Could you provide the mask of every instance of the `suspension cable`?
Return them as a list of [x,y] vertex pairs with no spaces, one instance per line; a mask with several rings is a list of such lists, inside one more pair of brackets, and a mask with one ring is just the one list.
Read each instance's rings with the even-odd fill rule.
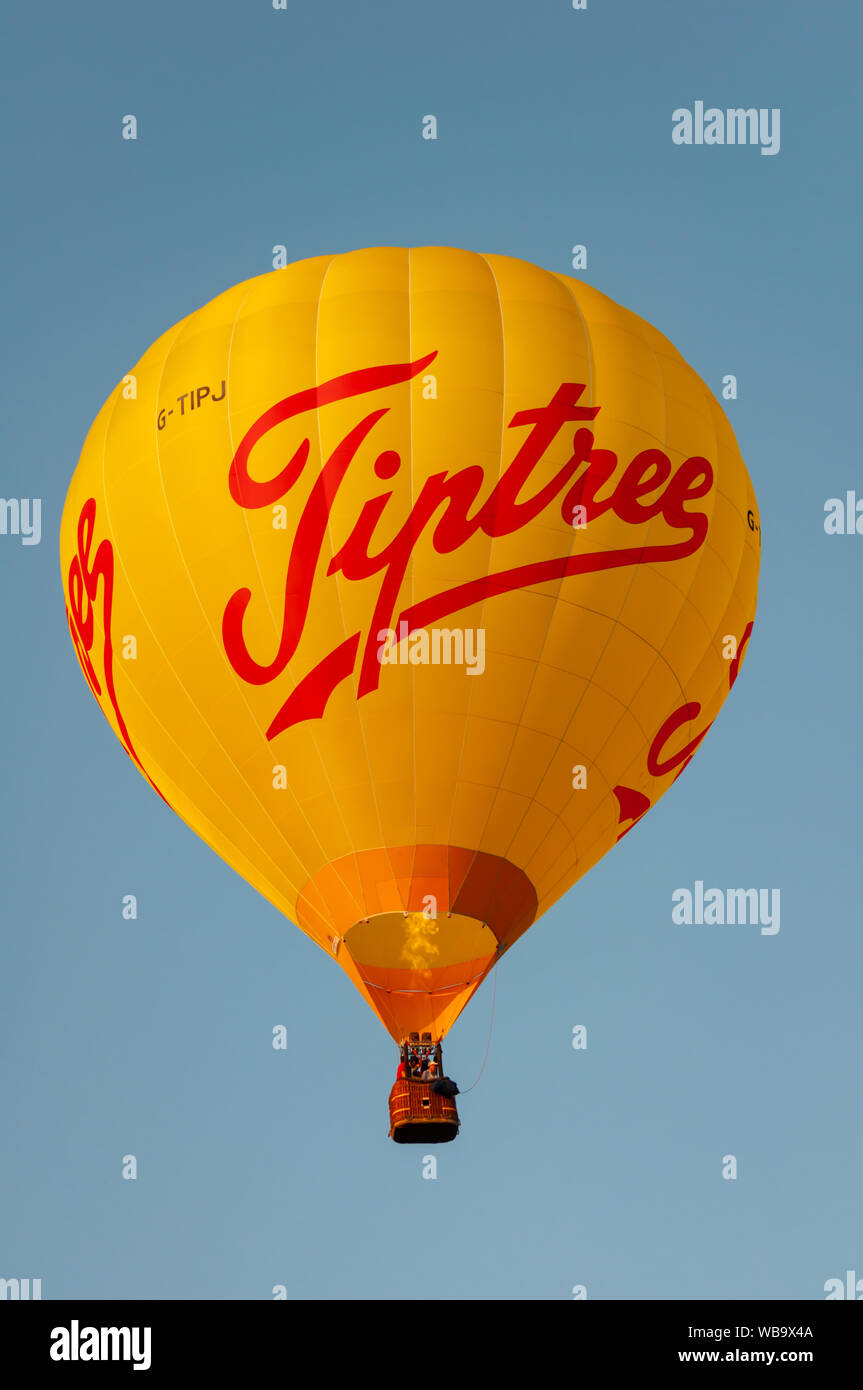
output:
[[496,996],[497,970],[499,962],[496,960],[494,970],[494,980],[492,1006],[488,1038],[485,1054],[480,1071],[474,1083],[459,1094],[466,1094],[476,1086],[481,1078],[484,1071],[489,1053],[494,1019]]

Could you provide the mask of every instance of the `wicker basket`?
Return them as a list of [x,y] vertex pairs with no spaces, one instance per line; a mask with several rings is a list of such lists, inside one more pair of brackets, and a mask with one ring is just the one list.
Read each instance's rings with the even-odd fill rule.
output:
[[459,1129],[459,1119],[455,1100],[439,1095],[431,1089],[431,1083],[408,1078],[396,1080],[389,1097],[390,1125],[389,1135],[396,1143],[434,1143],[449,1142],[455,1138]]

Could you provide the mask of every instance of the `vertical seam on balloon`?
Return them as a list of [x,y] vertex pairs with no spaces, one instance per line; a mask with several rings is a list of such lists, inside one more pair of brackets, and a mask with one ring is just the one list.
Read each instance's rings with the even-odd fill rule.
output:
[[[637,688],[631,693],[630,700],[635,700],[660,659],[665,663],[679,691],[681,698],[685,698],[683,688],[678,676],[660,648],[656,648],[642,637],[641,642],[654,652],[654,657]],[[621,715],[608,733],[602,744],[594,753],[592,762],[594,766],[628,714],[647,741],[648,735],[634,715],[631,703],[624,706]],[[642,331],[639,336],[650,352],[659,378],[663,412],[663,445],[667,447],[667,409],[662,371],[653,348]],[[635,580],[637,569],[634,565],[626,592],[621,601],[617,617],[612,620],[612,629],[594,668],[597,669],[615,629],[619,626],[628,627],[620,621]],[[588,843],[583,857],[589,860],[594,846],[609,835],[613,834],[619,828],[619,806],[617,816],[608,829],[603,829]],[[583,828],[584,831],[596,817],[601,815],[605,807],[609,805],[614,815],[613,790],[609,785],[608,792]],[[650,518],[642,547],[642,555],[647,542],[651,527],[655,527],[658,517]],[[679,614],[687,600],[685,593],[681,593],[681,602],[676,614]],[[628,776],[628,768],[620,772],[621,777]],[[636,756],[643,758],[643,753]],[[612,848],[615,841],[607,848]]]
[[[382,845],[395,879],[389,848],[384,843],[385,837],[368,750],[368,745],[362,720],[362,709],[358,700],[354,699],[357,721],[368,771],[368,781],[378,823]],[[354,859],[365,917],[369,917],[369,907],[362,874],[356,862],[357,848],[352,831],[343,817],[346,832],[351,845],[351,854]],[[315,326],[315,381],[318,385],[318,326],[325,283],[336,257],[332,257],[319,288]],[[334,575],[335,593],[339,606],[343,633],[347,632],[338,575]],[[318,439],[318,457],[323,460],[320,411],[319,406],[315,411]],[[332,533],[332,510],[327,516],[327,536],[330,546],[331,556],[335,551]]]
[[[412,728],[413,783],[413,812],[414,828],[411,847],[411,863],[407,889],[409,910],[410,896],[413,892],[418,850],[418,771],[417,748],[417,682],[420,669],[410,664],[409,669]],[[405,383],[408,394],[409,422],[408,435],[409,454],[408,471],[410,490],[410,509],[409,516],[413,514],[414,501],[413,392],[413,381]],[[411,248],[407,247],[408,282],[408,360],[413,362]],[[451,910],[450,857],[448,851],[446,857],[447,910]],[[414,563],[412,552],[408,571],[411,601],[414,597]],[[425,1021],[430,1029],[434,1028],[434,1012],[430,1003]]]
[[[544,595],[540,596],[549,600],[549,614],[544,638],[537,658],[533,664],[533,671],[521,710],[522,716],[527,706],[535,681],[537,672],[542,663],[541,656],[546,644],[557,604],[564,586],[565,578],[561,576],[555,596]],[[593,400],[593,362],[590,338],[587,326],[575,297],[569,294],[581,320],[588,351],[588,359],[589,377],[588,388],[591,400]],[[506,858],[516,837],[524,824],[531,807],[537,798],[531,796],[507,844]],[[503,778],[511,760],[514,748],[522,725],[520,719],[510,726],[514,729],[502,775]],[[483,828],[483,835],[486,833],[491,817],[497,803],[502,782],[501,778]],[[575,848],[577,862],[578,848],[572,833],[559,816],[555,818],[560,820]],[[571,532],[569,544],[571,555],[575,537]],[[552,760],[563,742],[559,738]],[[501,945],[507,945],[506,935],[501,941]],[[550,760],[542,776],[546,776]],[[501,304],[501,321],[503,317]]]
[[[502,478],[504,446],[506,435],[506,353],[503,308],[498,283],[490,262],[483,253],[475,253],[484,264],[490,276],[497,301],[500,329],[500,348],[503,370],[503,378],[501,388],[501,413],[499,459],[496,483]],[[462,741],[454,784],[454,794],[450,814],[447,841],[452,844],[455,813],[460,790],[464,757],[473,701],[473,686],[469,686],[467,708],[465,713]],[[480,842],[488,823],[488,816],[478,841],[470,847],[473,853],[471,869],[476,862],[480,851]],[[486,561],[486,572],[491,572],[494,538],[490,536]],[[487,599],[481,600],[479,625],[482,630]],[[464,883],[471,870],[469,869],[462,880]],[[449,855],[447,870],[449,876]]]
[[[621,623],[621,618],[632,590],[639,569],[634,564],[630,577],[630,581],[626,591],[621,600],[617,616],[609,620],[611,624],[610,631],[594,666],[596,672],[615,631],[618,626],[628,626]],[[648,667],[636,690],[631,693],[631,700],[635,699],[645,684],[660,658],[665,662],[675,682],[682,697],[684,697],[683,688],[679,678],[665,657],[661,649],[655,647],[650,643],[641,638],[644,645],[654,652],[654,658]],[[667,447],[667,408],[662,370],[652,346],[644,332],[640,331],[638,335],[644,345],[650,353],[659,378],[661,396],[663,408],[663,445]],[[633,719],[637,726],[641,728],[639,722],[632,713],[632,706],[630,704],[623,707],[620,717],[609,732],[599,749],[595,751],[592,762],[594,766],[605,748],[613,737],[626,715]],[[651,526],[655,528],[658,517],[650,518],[641,549],[642,554],[649,538]],[[573,713],[574,717],[591,683],[590,679]],[[681,593],[681,600],[678,615],[687,601],[686,593]],[[590,820],[601,812],[603,806],[599,805]],[[587,853],[589,858],[590,849],[596,840],[590,842]],[[630,312],[626,311],[628,317],[636,318]],[[703,559],[703,549],[702,554],[699,558],[699,566]],[[598,838],[602,838],[608,832],[602,832]],[[569,285],[561,278],[569,291]],[[604,799],[608,803],[608,796]]]
[[[247,508],[240,508],[246,530],[251,554],[260,583],[260,590],[273,621],[274,634],[279,637],[279,626],[271,603],[269,590],[264,582],[253,539]],[[230,411],[230,393],[229,389],[231,352],[237,324],[245,302],[252,290],[252,283],[240,303],[231,326],[226,368],[226,410],[231,458],[235,453]],[[341,813],[340,803],[335,795],[325,761],[317,740],[311,728],[307,728],[306,735],[314,748],[335,806],[347,833],[347,826]],[[299,897],[308,881],[313,875],[308,866],[302,862],[279,823],[274,822],[280,829],[280,838],[297,859],[306,877],[305,882],[297,887],[296,892]],[[299,799],[292,790],[294,802],[325,859],[328,851],[314,828]],[[296,686],[291,670],[292,661],[287,661],[285,671],[289,680]],[[346,892],[350,891],[339,870],[334,870]],[[322,277],[322,284],[335,257],[329,259]],[[289,279],[289,270],[285,269],[285,280]]]
[[[112,408],[103,439],[102,456],[102,487],[105,512],[105,524],[110,536],[115,562],[125,579],[129,594],[142,619],[144,624],[149,631],[182,690],[188,695],[170,661],[162,648],[134,590],[120,550],[116,544],[116,535],[112,524],[109,497],[105,479],[108,435],[115,411],[120,398],[118,394]],[[148,711],[151,717],[197,775],[202,776],[185,751],[148,702],[144,699],[140,690],[126,670],[122,672],[127,684],[135,693],[139,701]],[[230,818],[239,823],[239,819],[227,804],[216,789],[212,787],[206,778],[202,779],[225,808]],[[177,326],[174,338],[166,351],[159,383],[164,375],[164,365],[187,319],[183,319]],[[207,822],[213,830],[217,829],[207,817]],[[138,739],[136,746],[143,751],[143,746]],[[243,854],[243,858],[251,864],[248,855]],[[170,782],[175,780],[169,776]],[[156,396],[158,400],[158,386]]]
[[[596,663],[596,670],[599,665],[616,628],[620,626],[632,631],[621,619],[638,573],[638,565],[642,562],[638,562],[631,567],[629,584],[621,600],[617,615],[612,621],[612,629]],[[663,449],[667,448],[667,409],[665,395],[663,374],[655,353],[643,333],[639,333],[641,340],[650,352],[658,377],[663,409],[663,426],[662,437]],[[637,696],[662,654],[661,650],[641,637],[642,643],[654,652],[654,660],[647,669],[639,685],[631,695],[632,700]],[[626,705],[620,718],[610,731],[595,755],[598,758],[619,727],[626,713],[631,714],[631,705]],[[652,529],[656,528],[658,515],[649,519],[641,548],[643,556]],[[678,686],[681,696],[684,694],[680,681],[667,659],[663,658]],[[681,591],[680,611],[687,600],[687,595]],[[648,566],[652,571],[655,566]]]
[[[662,648],[659,649],[653,648],[656,653],[656,658],[651,664],[644,676],[637,689],[633,694],[633,698],[638,694],[656,666],[659,659],[663,660],[672,674],[677,685],[681,698],[686,700],[686,693],[680,678],[673,669],[665,656]],[[707,402],[707,412],[714,439],[714,462],[718,474],[719,460],[719,445],[712,411],[710,403],[710,397],[704,384],[694,371],[694,369],[690,368],[689,369],[700,383]],[[609,834],[617,827],[613,824],[610,830],[601,830],[590,842],[586,851],[586,856],[589,860],[593,848],[603,840]],[[641,337],[649,349],[659,372],[660,380],[664,382],[661,366],[660,366],[655,352],[652,346],[648,340],[646,334],[642,333]],[[693,582],[702,565],[708,548],[706,544],[706,537],[704,545],[702,545],[697,564],[693,572],[692,581]],[[599,757],[603,749],[607,744],[620,724],[620,719],[617,723],[610,731],[602,746],[597,752],[596,757]],[[712,693],[709,699],[702,703],[702,711],[704,708],[704,703],[711,704],[716,697],[717,691],[721,689],[723,682],[722,677]],[[695,719],[690,719],[685,726],[688,738],[694,737],[694,731]],[[732,599],[736,591],[737,580],[739,577],[739,567],[738,574],[734,578],[729,588],[729,600]],[[663,388],[664,428],[665,441],[667,444],[667,412],[665,408],[665,394]],[[633,766],[636,762],[640,761],[641,755],[639,754],[620,775],[624,777],[629,777],[629,768]],[[685,604],[690,602],[687,592],[681,595],[681,602],[678,612],[678,617]],[[651,807],[668,791],[673,784],[673,780],[660,794],[660,795],[651,801]],[[708,633],[710,632],[710,625],[704,616],[699,610],[694,610],[701,619],[707,629]],[[606,797],[604,803],[599,805],[590,820],[594,819],[602,812],[603,804],[608,804],[608,797]],[[558,879],[552,887],[552,892],[562,880]],[[699,714],[698,722],[701,723],[701,710]],[[731,604],[726,604],[726,613]],[[741,552],[741,566],[742,564],[742,556],[743,552]],[[713,512],[715,512],[715,500]],[[715,631],[713,637],[715,642]],[[729,575],[732,573],[729,568]],[[718,486],[716,490],[718,493]],[[713,515],[712,511],[711,520]]]
[[[620,602],[617,614],[614,618],[607,614],[603,614],[609,625],[608,633],[594,663],[592,675],[584,678],[586,682],[584,690],[572,711],[569,728],[594,681],[593,678],[601,663],[618,625],[634,582],[638,566],[634,564],[631,571],[629,584]],[[560,276],[560,281],[572,299],[581,317],[588,345],[588,352],[591,371],[591,391],[593,386],[593,348],[588,326],[571,284],[571,277]],[[595,750],[590,764],[595,767],[598,758],[627,713],[631,713],[631,706],[623,706],[621,715],[613,729],[609,733],[600,748]],[[665,399],[663,393],[663,443],[667,442],[667,414],[665,406]],[[651,527],[655,524],[656,518],[652,518],[648,523],[647,532],[642,543],[641,554],[643,555]],[[580,858],[578,842],[573,838],[576,848],[576,865]],[[554,758],[550,759],[543,776],[547,775],[548,770]],[[656,652],[651,643],[644,643]],[[591,399],[595,402],[595,397],[592,392]],[[651,351],[656,367],[655,355]],[[662,378],[660,370],[660,390]],[[633,721],[640,727],[637,720]]]
[[[698,384],[705,399],[707,410],[707,418],[714,438],[713,457],[714,485],[713,489],[712,506],[708,522],[708,530],[699,552],[698,560],[694,569],[690,583],[684,598],[684,603],[688,603],[710,632],[710,625],[707,619],[691,601],[690,594],[708,553],[716,553],[709,544],[710,530],[716,511],[716,499],[719,494],[718,482],[719,476],[719,443],[713,419],[708,390],[697,372],[686,363],[688,369]],[[734,594],[737,575],[729,590],[730,597]],[[692,729],[694,721],[690,721],[687,727],[687,732]],[[685,699],[685,691],[681,688],[681,693]]]
[[[228,350],[228,360],[226,366],[226,410],[231,452],[233,457],[233,433],[230,422],[230,393],[229,389],[230,371],[230,356],[237,323],[246,301],[252,292],[254,281],[252,281],[238,305],[231,326]],[[308,868],[300,859],[297,850],[290,844],[285,835],[282,826],[265,807],[265,803],[254,793],[261,806],[265,808],[267,816],[276,830],[278,837],[293,856],[303,871],[308,875]],[[291,787],[291,795],[313,838],[317,843],[322,854],[325,854],[324,847],[316,831],[298,798]],[[178,550],[189,575],[193,590],[210,628],[216,640],[217,647],[222,653],[224,649],[207,618],[206,611],[199,597],[177,537]],[[231,668],[234,678],[235,686],[252,717],[253,722],[266,741],[266,736],[265,732],[258,723],[251,706],[246,698],[242,685]],[[261,573],[249,525],[246,509],[242,509],[244,523],[246,528],[253,560],[259,576],[262,580]],[[239,765],[231,756],[230,760],[247,786],[251,785]],[[272,616],[266,585],[262,582],[261,587]],[[295,885],[293,894],[298,898],[304,885]],[[162,479],[161,465],[158,456],[158,440],[157,442],[157,457],[159,468],[160,479]],[[170,509],[167,510],[173,531],[174,529]],[[278,860],[271,860],[275,865],[279,867]],[[274,631],[278,631],[274,618]],[[166,509],[167,507],[167,497],[165,493]],[[289,665],[287,669],[290,677]]]
[[[535,683],[537,673],[542,664],[542,654],[547,643],[557,604],[567,577],[562,576],[557,582],[556,592],[552,595],[546,594],[539,595],[548,603],[548,615],[545,632],[538,654],[534,662],[529,684],[521,708],[521,715],[512,724],[513,731],[508,752],[502,769],[500,782],[487,814],[480,841],[485,835],[499,799],[503,779],[510,764],[521,727],[521,721]],[[569,291],[570,298],[575,307],[582,325],[588,352],[588,388],[590,400],[594,401],[593,376],[593,355],[589,332],[575,296]],[[517,836],[521,830],[536,798],[531,796],[509,839],[505,853],[501,858],[506,859]],[[574,532],[571,528],[569,539],[569,555],[572,555],[575,542]],[[501,305],[501,321],[503,325],[503,313],[499,290],[493,268],[489,266],[493,276]],[[558,739],[553,758],[556,754],[563,740]],[[567,833],[575,844],[574,838],[567,827]]]
[[[147,618],[132,585],[119,549],[115,547],[115,555],[124,574],[129,591],[166,664],[192,707],[201,719],[211,736],[214,744],[220,749],[251,793],[253,800],[258,802],[277,833],[278,838],[284,840],[276,823],[263,802],[243,775],[237,763],[220,742],[208,720],[204,717],[197,703],[180,678],[177,671],[157,636],[154,628]],[[166,509],[168,520],[177,548],[177,552],[188,577],[191,589],[218,649],[219,644],[198,593],[187,564],[176,531],[165,488],[160,455],[158,433],[155,439],[155,461]],[[175,348],[184,328],[188,326],[191,315],[177,324],[177,331],[163,360],[156,391],[157,401],[169,357]],[[276,882],[281,875],[287,880],[294,894],[299,893],[299,887],[292,883],[284,868],[256,839],[254,844],[265,860],[277,870]],[[233,820],[242,825],[240,818],[233,812],[217,789],[187,757],[190,765],[219,802],[225,806]],[[238,680],[234,677],[236,688],[248,710],[253,722],[263,734],[239,684]],[[104,471],[107,452],[107,433],[106,433],[103,452],[103,487],[106,503],[106,516],[110,515],[106,490],[104,486]],[[140,698],[160,726],[164,727],[149,705],[138,692]],[[171,736],[171,741],[179,748],[178,741]],[[242,855],[248,862],[252,862],[248,854]],[[299,864],[299,857],[293,851],[293,856]]]
[[[594,372],[594,356],[589,325],[571,285],[571,277],[565,277],[560,273],[554,276],[562,284],[576,310],[581,323],[588,354],[588,389],[590,402],[595,403]],[[571,727],[577,712],[591,684],[591,678],[585,677],[585,689],[570,714],[567,729]],[[575,851],[575,866],[579,861],[579,848],[577,839],[562,817],[558,817],[571,841]],[[528,805],[510,841],[510,847],[524,823],[529,807]],[[546,767],[543,777],[545,777],[556,753],[561,746],[565,746],[565,739],[560,739],[556,749]],[[563,591],[563,579],[559,586],[552,610],[552,615]],[[536,666],[541,665],[541,658],[548,636],[548,629]],[[596,670],[602,655],[601,651],[593,670]],[[583,608],[582,604],[574,603],[575,608]],[[538,851],[535,851],[530,863]],[[575,539],[573,534],[571,546]]]
[[[708,521],[708,530],[700,548],[698,558],[687,590],[683,597],[683,605],[688,604],[701,620],[709,633],[711,628],[705,616],[695,607],[690,598],[693,586],[710,548],[708,544],[710,529],[715,513],[719,466],[719,445],[708,402],[707,415],[714,439],[713,459],[714,483],[712,505]],[[706,389],[699,376],[687,362],[686,366],[700,386],[706,397]],[[658,366],[656,354],[646,334],[642,334]],[[686,695],[682,682],[678,679],[681,696],[685,701]],[[690,720],[686,727],[688,733],[692,732],[695,720]],[[661,367],[659,367],[660,377],[664,384]],[[728,593],[733,594],[734,590],[733,584]],[[665,402],[665,393],[663,388],[663,402]],[[645,681],[650,673],[645,674]]]
[[[462,739],[453,785],[453,793],[446,838],[448,850],[447,855],[447,884],[449,911],[453,911],[453,898],[457,896],[471,870],[463,875],[454,894],[451,878],[451,856],[448,849],[453,845],[456,808],[460,799],[461,787],[471,784],[462,782],[462,773],[473,701],[473,683],[467,688],[468,699],[464,717]],[[501,418],[499,434],[499,459],[496,483],[502,477],[504,444],[506,435],[505,419],[506,407],[506,360],[502,305],[494,272],[486,257],[481,253],[473,253],[483,263],[491,279],[497,301],[500,330],[500,350],[503,372],[501,391]],[[490,571],[494,542],[493,537],[487,536],[488,544],[486,559],[486,572]],[[479,848],[477,844],[468,847],[474,852],[471,867],[476,863]],[[480,629],[483,625],[486,600],[482,600],[480,611]]]
[[[726,621],[736,598],[738,581],[746,556],[745,533],[744,542],[741,548],[737,572],[731,579],[729,587],[729,597],[722,616],[721,623]],[[719,408],[711,394],[699,376],[698,378],[707,402],[708,412],[714,437],[714,456],[718,469],[719,445],[715,422],[715,411]],[[702,722],[703,712],[710,709],[722,691],[727,679],[727,673],[722,671],[718,682],[710,695],[701,702],[702,709],[699,713],[698,723]],[[553,882],[541,899],[550,906],[559,899],[563,892],[567,891],[566,886],[559,894],[557,890],[559,885],[567,880],[569,874],[564,874]],[[590,862],[595,848],[607,835],[608,831],[602,831],[593,838],[585,853],[585,857],[588,862],[588,867],[592,866]],[[676,776],[651,802],[651,809],[669,791],[676,780]],[[714,723],[725,702],[728,693],[727,690],[709,724]],[[695,721],[689,721],[686,727],[688,736],[692,736]],[[679,678],[675,677],[681,696],[686,697]],[[709,632],[710,627],[703,615],[698,612]],[[696,571],[704,559],[704,551],[702,551]],[[641,755],[637,755],[629,767],[639,761]],[[606,851],[602,852],[593,859],[594,864]],[[750,620],[746,615],[746,611],[744,606],[744,617],[746,621]],[[664,659],[664,654],[660,649],[659,656]],[[595,815],[599,814],[602,807],[598,807]],[[728,567],[729,576],[732,576],[732,570]],[[742,513],[738,514],[742,523]],[[623,775],[628,776],[628,768]],[[714,642],[716,636],[717,628],[714,634]],[[686,602],[686,594],[682,600]],[[719,552],[713,552],[718,556]]]
[[[352,830],[342,813],[340,800],[331,783],[328,771],[325,766],[324,772],[344,828],[357,876],[363,912],[367,916],[369,911],[363,878],[356,863],[356,855],[357,847]],[[314,344],[315,357],[314,370],[314,384],[319,386],[318,349],[320,314],[325,284],[336,258],[334,255],[328,263],[319,285],[315,311]],[[314,412],[317,436],[319,468],[324,468],[321,430],[320,406]],[[334,578],[336,596],[339,603],[343,634],[347,633],[339,586],[339,580],[337,574]],[[331,528],[332,514],[330,509],[327,516],[327,539],[329,543],[331,556],[334,550]],[[325,850],[325,862],[334,863]],[[336,868],[335,872],[341,878],[340,870]],[[368,776],[371,782],[371,769]],[[338,935],[338,928],[333,925]]]
[[[588,355],[588,392],[591,403],[595,403],[594,375],[594,357],[589,327],[580,305],[568,282],[561,277],[554,277],[564,286],[581,322]],[[549,619],[544,638],[534,668],[522,712],[526,708],[535,680],[537,671],[542,664],[542,654],[545,648],[556,608],[564,588],[565,577],[562,577],[551,605]],[[524,824],[535,798],[532,795],[508,843],[507,855]],[[537,789],[543,779],[547,774],[553,760],[563,743],[563,739],[559,739],[542,775],[536,785]],[[573,834],[562,818],[558,816],[574,847],[576,856],[575,862],[577,865],[579,856],[578,844]],[[570,536],[570,556],[573,552],[575,537],[574,528]],[[570,727],[578,706],[571,713],[567,728]],[[511,757],[515,740],[513,740],[507,759],[507,765]],[[583,700],[590,683],[589,678],[581,697]]]
[[[234,758],[218,738],[209,722],[203,715],[195,699],[182,681],[164,649],[156,638],[157,644],[180,687],[212,736],[213,741],[234,768],[243,784],[251,791],[253,801],[257,801],[275,830],[278,838],[284,843],[285,838],[279,825]],[[179,558],[186,572],[191,589],[220,655],[224,655],[224,650],[211,623],[199,594],[178,537],[167,495],[162,467],[158,433],[155,439],[155,451],[156,465],[170,528],[174,538]],[[228,663],[235,689],[249,713],[253,724],[265,740],[265,735],[245,694],[240,681]],[[240,299],[232,321],[230,343],[233,338],[237,322],[243,306],[252,289],[252,284],[248,281],[248,287]],[[181,335],[179,330],[163,360],[156,395],[158,399],[169,356],[176,347]],[[254,845],[276,869],[278,873],[285,873],[280,863],[255,838]],[[242,821],[205,776],[204,782],[228,810],[234,820],[242,826]],[[229,370],[226,366],[226,408],[229,404]],[[296,851],[289,846],[290,853],[300,867],[304,868]],[[297,897],[301,886],[291,883],[292,894]],[[305,815],[296,797],[292,794],[301,814]],[[307,819],[312,836],[314,831]],[[151,632],[155,635],[153,627],[149,624]],[[200,769],[195,769],[200,777]],[[189,324],[187,318],[183,324]]]
[[[729,597],[720,620],[721,626],[725,625],[737,592],[738,585],[746,554],[746,536],[743,530],[743,543],[741,547],[737,570],[729,589]],[[718,460],[719,443],[715,420],[715,412],[721,409],[704,382],[698,376],[707,404],[708,413],[714,437],[714,453]],[[729,677],[728,672],[722,671],[721,677],[709,701],[705,701],[702,707],[702,711],[706,704],[712,704],[718,691],[722,689]],[[711,723],[715,722],[730,691],[730,685]],[[754,619],[754,612],[751,619],[744,610],[744,623]],[[738,513],[742,528],[745,524],[742,513]],[[721,629],[717,628],[714,633],[714,643]],[[741,455],[741,463],[745,471],[746,467]]]
[[[596,672],[618,627],[623,627],[630,631],[627,624],[620,621],[639,572],[637,565],[633,565],[628,586],[621,600],[616,618],[608,618],[610,625],[607,637],[596,659],[593,669]],[[643,677],[635,691],[632,692],[631,699],[635,699],[661,658],[669,668],[682,696],[683,692],[680,681],[661,651],[643,638],[638,639],[654,653],[654,658],[647,668]],[[591,761],[594,768],[604,749],[612,739],[623,721],[628,715],[646,738],[646,734],[632,712],[632,704],[622,705],[620,716],[608,733],[600,748],[595,751]],[[662,371],[652,346],[644,333],[640,332],[639,337],[650,353],[659,377],[661,396],[663,408],[663,445],[667,447],[667,410]],[[571,296],[581,316],[588,342],[589,360],[592,364],[592,351],[589,332],[576,298],[567,281],[562,277],[558,277]],[[566,746],[564,739],[559,739],[556,747],[549,758],[541,775],[537,780],[537,789],[547,775],[561,747]],[[542,805],[534,794],[509,842],[507,849],[508,854],[527,817],[531,804]],[[571,717],[570,724],[591,686],[595,684],[591,677],[587,677],[585,687]],[[576,851],[575,868],[581,857],[578,844],[572,832],[561,817],[557,817],[573,841]],[[651,525],[655,527],[657,518],[651,518],[641,546],[642,555],[649,539]],[[601,814],[604,805],[608,804],[609,796],[607,795],[596,809],[590,820]],[[591,843],[587,852],[600,839],[611,831],[602,831]],[[525,872],[540,851],[539,846],[532,854],[525,867]],[[681,594],[681,609],[687,601],[687,594]],[[696,568],[703,562],[704,554],[703,549]],[[548,814],[553,814],[548,807],[544,807]],[[541,665],[541,653],[537,665]],[[555,604],[559,600],[559,591]],[[710,630],[705,619],[705,626]],[[688,729],[692,728],[691,720]]]
[[[413,888],[417,857],[418,823],[417,715],[417,685],[418,668],[409,664],[411,716],[412,728],[413,785],[413,816],[414,826],[411,850],[411,864],[408,886],[409,901]],[[410,506],[409,515],[413,514],[414,500],[414,475],[413,412],[413,382],[407,381],[409,419],[408,430],[408,453],[407,468],[410,491]],[[407,293],[408,315],[408,361],[413,361],[412,305],[412,281],[411,248],[407,247],[408,289]],[[414,600],[414,572],[413,555],[412,553],[408,571],[411,606]],[[449,896],[449,868],[447,859],[447,892]]]

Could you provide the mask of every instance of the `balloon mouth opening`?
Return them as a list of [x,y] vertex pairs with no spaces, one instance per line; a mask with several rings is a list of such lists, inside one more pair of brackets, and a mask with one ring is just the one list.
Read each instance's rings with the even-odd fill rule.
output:
[[[451,959],[451,943],[468,942],[468,959],[476,943],[479,955],[487,954],[489,935],[493,938],[492,952],[501,944],[511,945],[535,920],[538,906],[536,890],[526,874],[511,862],[485,852],[458,846],[434,844],[410,844],[356,851],[325,864],[304,887],[297,900],[297,924],[320,942],[345,941],[356,961],[376,962],[380,957],[379,942],[386,939],[400,957],[408,921],[408,936],[432,939],[445,953],[442,959]],[[397,960],[391,955],[379,964],[397,967]]]
[[356,922],[344,936],[344,946],[358,966],[416,972],[431,981],[437,971],[493,956],[498,948],[498,938],[488,925],[474,917],[452,912],[437,912],[427,908],[420,911],[393,911],[378,913]]
[[326,863],[306,885],[297,900],[297,923],[340,963],[396,1041],[415,1030],[430,1030],[436,1039],[444,1036],[496,961],[533,922],[537,913],[537,893],[525,873],[511,862],[479,850],[448,844],[414,844],[359,850]]

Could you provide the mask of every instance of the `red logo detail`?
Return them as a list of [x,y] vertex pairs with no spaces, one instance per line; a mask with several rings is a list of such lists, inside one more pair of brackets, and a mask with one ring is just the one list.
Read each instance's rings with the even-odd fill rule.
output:
[[[675,754],[663,757],[665,746],[672,734],[679,728],[698,717],[701,711],[701,702],[690,702],[679,706],[663,723],[654,738],[647,755],[647,770],[651,777],[660,778],[676,768],[674,782],[687,767],[698,747],[712,726],[712,721]],[[651,807],[652,803],[644,793],[619,784],[612,789],[619,803],[618,823],[631,822],[617,836],[618,841],[626,835]],[[754,619],[747,623],[737,648],[737,652],[729,667],[729,692],[737,680],[744,651],[754,629]]]
[[[547,404],[515,413],[507,428],[529,430],[506,469],[484,498],[485,472],[478,464],[427,477],[406,519],[388,543],[374,545],[376,528],[393,493],[386,492],[367,501],[350,533],[330,560],[325,574],[358,580],[381,574],[378,596],[367,633],[354,632],[301,679],[276,713],[266,733],[269,739],[303,720],[322,717],[332,691],[353,673],[360,652],[357,699],[376,689],[381,676],[377,633],[386,627],[411,632],[496,595],[551,580],[628,565],[668,562],[691,555],[704,543],[709,523],[705,513],[686,510],[685,503],[706,496],[713,484],[713,467],[701,456],[688,457],[673,474],[669,457],[656,448],[639,452],[604,498],[597,495],[617,469],[617,455],[594,447],[594,434],[585,427],[574,431],[571,456],[546,484],[525,497],[532,475],[565,424],[593,420],[601,408],[577,404],[586,386],[563,382]],[[578,506],[587,522],[610,510],[628,525],[640,525],[660,513],[670,528],[686,533],[680,541],[560,556],[489,574],[428,596],[396,613],[399,595],[416,542],[428,529],[437,554],[453,553],[479,531],[493,539],[517,532],[557,501],[566,488],[559,512],[570,523]],[[268,684],[284,672],[302,637],[333,505],[341,483],[363,444],[389,409],[381,406],[359,420],[324,463],[305,504],[291,548],[285,582],[282,630],[278,649],[270,661],[256,661],[246,646],[242,624],[253,595],[248,587],[237,590],[227,603],[222,624],[224,648],[234,671],[249,684]],[[438,353],[432,352],[419,360],[360,369],[288,397],[266,411],[247,431],[232,461],[229,478],[230,493],[237,505],[251,509],[273,504],[287,494],[300,478],[310,454],[310,440],[305,436],[278,475],[262,483],[249,477],[248,465],[253,446],[274,427],[327,405],[411,380],[427,367]],[[378,478],[390,478],[402,465],[398,453],[384,449],[374,463]]]
[[102,681],[117,720],[121,740],[127,752],[156,791],[166,800],[142,765],[133,745],[118,703],[114,685],[111,625],[114,584],[114,552],[110,540],[103,539],[91,558],[95,527],[96,504],[94,498],[89,498],[82,507],[77,524],[77,551],[69,567],[66,615],[77,656],[94,696],[101,701],[103,693],[103,686],[91,657],[95,639],[95,606],[100,580],[102,584],[102,626],[104,637],[101,659]]

